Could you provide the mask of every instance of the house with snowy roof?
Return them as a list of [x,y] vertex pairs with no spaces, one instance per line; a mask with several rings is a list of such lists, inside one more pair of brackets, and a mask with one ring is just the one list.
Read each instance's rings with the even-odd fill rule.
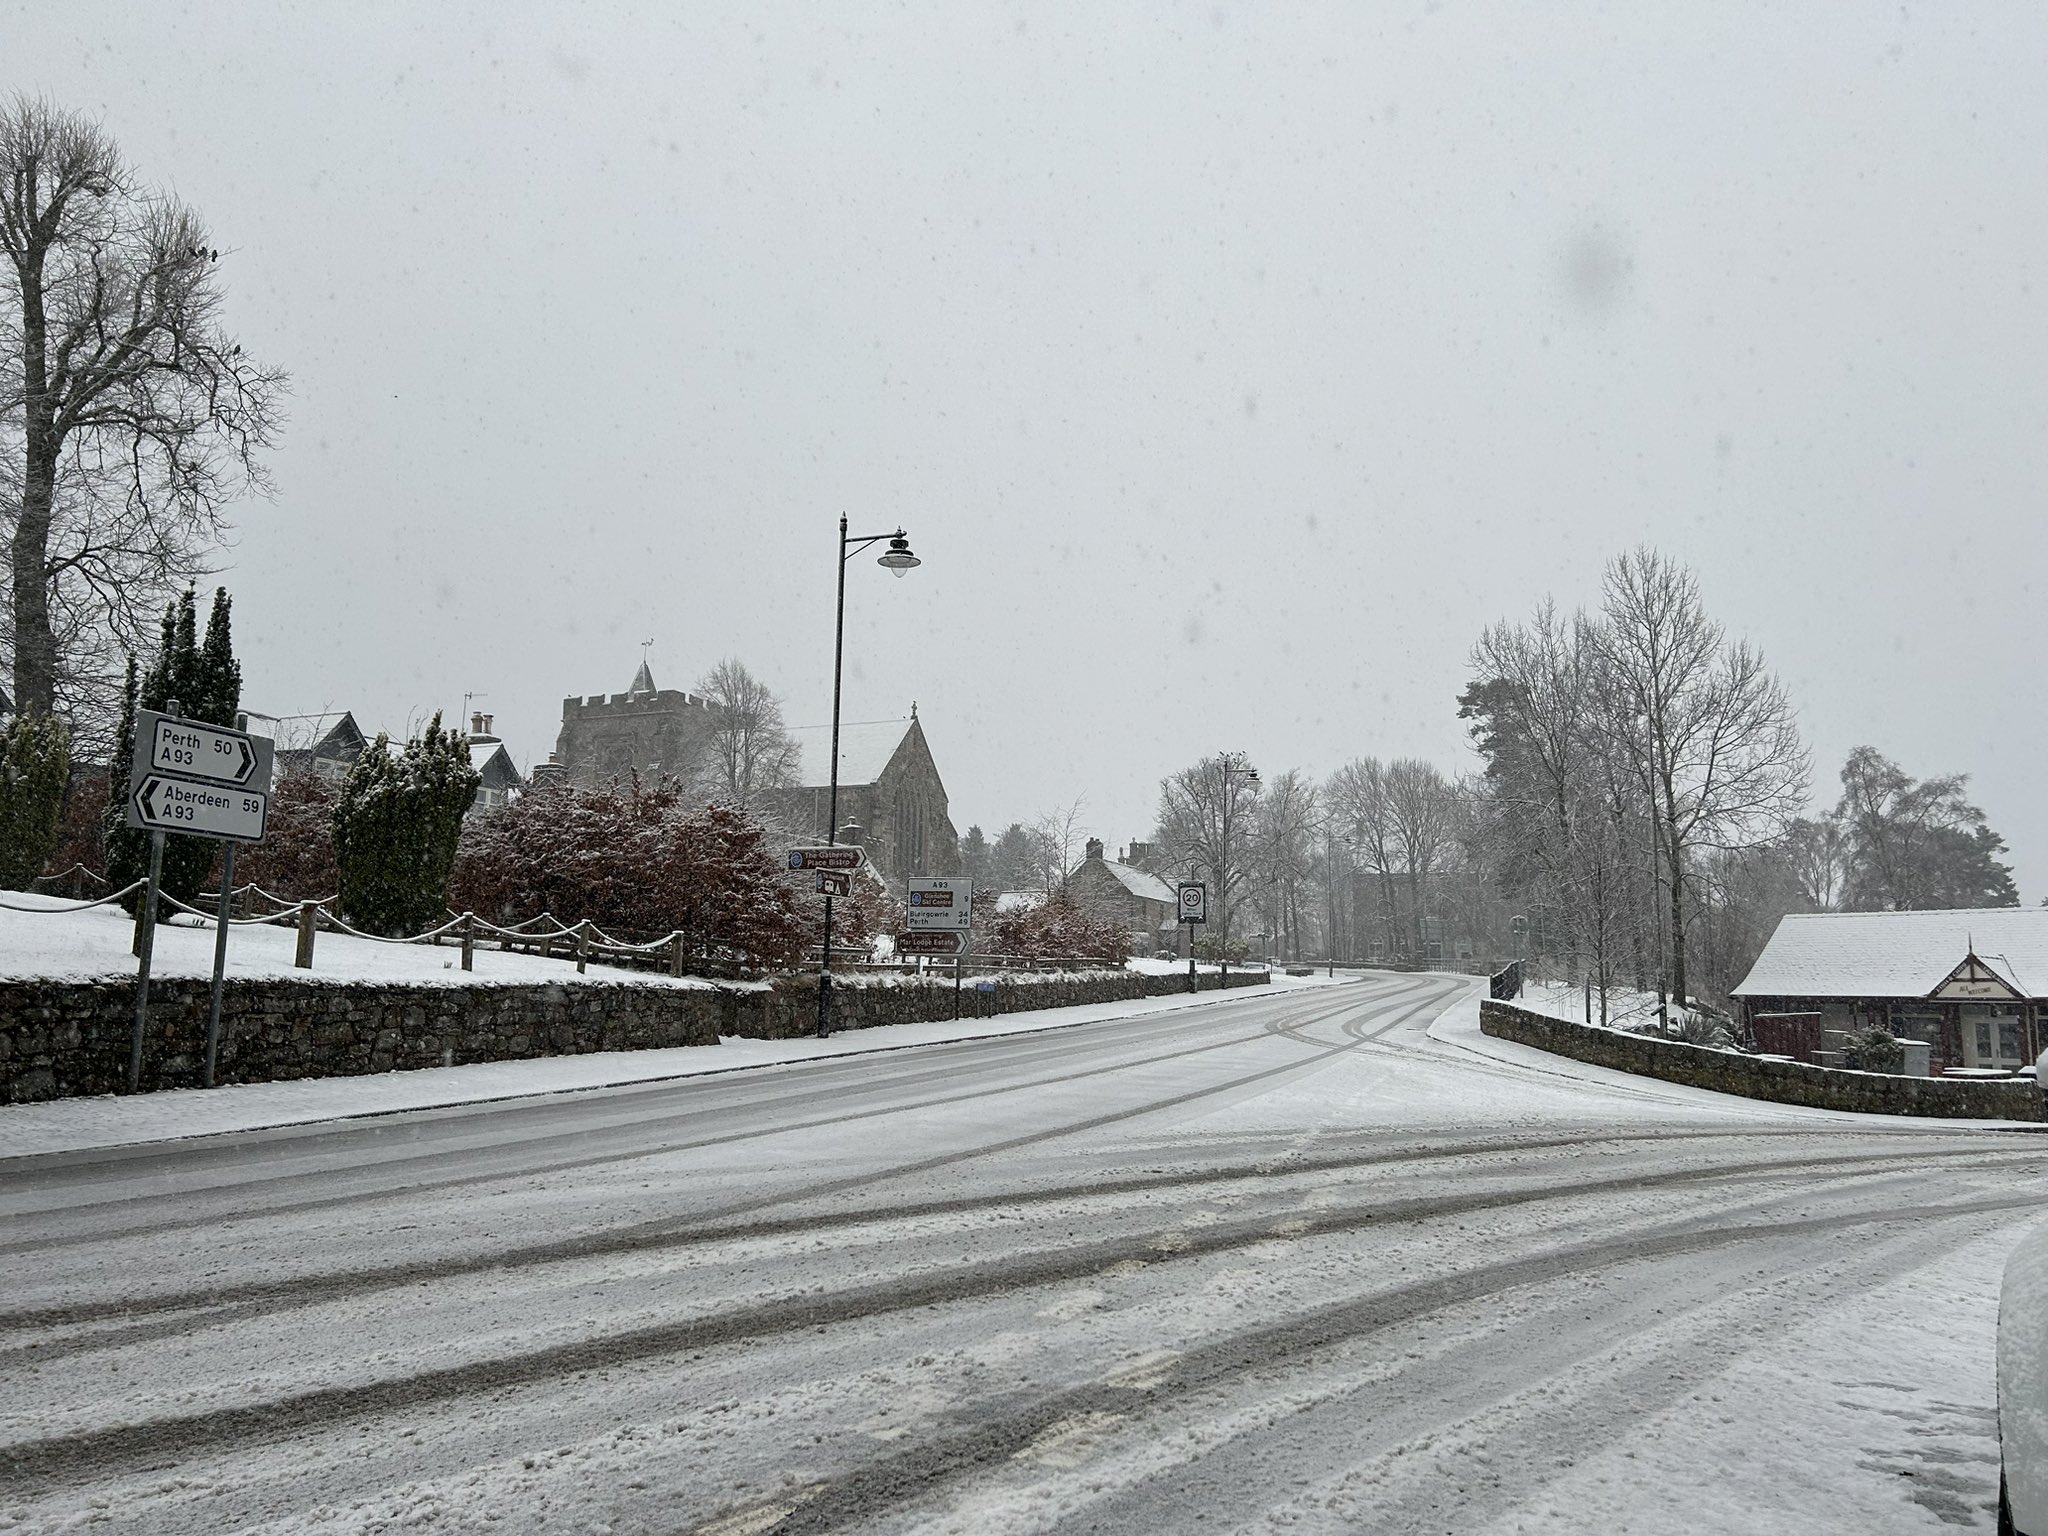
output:
[[467,815],[472,815],[505,805],[524,788],[524,783],[504,743],[493,731],[494,716],[476,711],[472,716],[468,744],[471,765],[480,775],[480,784]]
[[1160,877],[1130,863],[1105,859],[1102,840],[1090,837],[1085,844],[1086,858],[1067,877],[1063,887],[1075,904],[1097,920],[1117,923],[1131,935],[1133,951],[1145,956],[1163,946],[1177,943],[1177,892]]
[[2048,908],[2001,908],[1900,912],[1790,914],[1783,918],[1747,976],[1731,993],[1761,1044],[1772,1032],[1772,1020],[1815,1019],[1821,1031],[1853,1031],[1875,1026],[1928,1045],[1932,1072],[2010,1070],[2035,1060],[2043,1044],[2042,1025],[2048,1014]]
[[[900,892],[911,875],[951,875],[959,872],[958,836],[948,812],[948,797],[914,704],[907,718],[842,723],[839,729],[838,816],[842,829],[850,822],[877,873]],[[798,834],[824,842],[831,832],[832,728],[828,725],[795,728],[789,733],[799,752],[798,786],[767,795],[772,810]]]
[[368,739],[349,710],[277,716],[248,712],[252,731],[262,735],[267,727],[275,742],[274,775],[280,778],[292,773],[309,771],[332,780],[341,780],[368,746]]

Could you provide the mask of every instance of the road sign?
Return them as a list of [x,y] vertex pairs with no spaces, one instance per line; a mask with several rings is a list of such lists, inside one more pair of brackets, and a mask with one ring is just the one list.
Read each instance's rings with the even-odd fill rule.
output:
[[843,897],[850,895],[852,886],[852,877],[850,873],[830,870],[819,870],[816,874],[816,891],[830,896]]
[[1200,882],[1182,882],[1177,886],[1179,922],[1186,924],[1206,923],[1206,885]]
[[136,757],[131,778],[149,771],[212,783],[230,785],[264,794],[269,789],[272,769],[273,745],[269,740],[215,725],[175,718],[153,711],[138,711]]
[[857,846],[828,846],[791,849],[788,855],[788,867],[792,870],[829,870],[850,872],[859,868],[864,862],[864,852]]
[[967,931],[971,926],[972,904],[972,881],[966,877],[911,877],[908,882],[906,905],[906,927],[913,932],[948,931]]
[[896,946],[899,955],[956,956],[964,949],[964,933],[951,930],[929,930],[925,931],[908,931],[897,935]]
[[264,834],[269,796],[247,790],[222,787],[162,774],[144,774],[134,786],[128,800],[128,826],[141,830],[160,830],[237,841],[260,841]]

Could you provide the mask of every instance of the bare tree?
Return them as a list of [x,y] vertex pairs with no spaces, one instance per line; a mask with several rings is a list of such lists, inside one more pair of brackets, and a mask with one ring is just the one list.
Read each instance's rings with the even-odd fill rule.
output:
[[1380,891],[1381,939],[1388,956],[1394,953],[1398,908],[1394,881],[1398,867],[1398,838],[1383,765],[1376,757],[1356,758],[1338,769],[1326,787],[1325,796],[1342,835],[1346,835],[1357,862],[1374,875]]
[[1648,792],[1664,896],[1673,992],[1686,999],[1686,930],[1689,868],[1703,849],[1747,849],[1775,839],[1805,803],[1809,765],[1788,698],[1759,653],[1745,642],[1727,643],[1721,626],[1706,615],[1693,574],[1652,550],[1641,548],[1612,560],[1605,575],[1604,624],[1596,629],[1610,702],[1604,726],[1635,765]]
[[1259,796],[1258,778],[1238,753],[1212,755],[1161,782],[1158,841],[1192,877],[1208,882],[1211,895],[1211,916],[1226,954],[1233,911],[1244,895],[1253,872],[1248,839]]
[[172,196],[140,185],[100,125],[38,99],[17,97],[0,118],[0,366],[15,382],[0,384],[0,451],[9,467],[0,487],[0,525],[8,544],[6,616],[18,705],[23,711],[94,710],[121,646],[134,644],[168,591],[200,572],[225,530],[225,507],[245,490],[267,488],[257,454],[275,440],[286,376],[249,360],[223,328],[216,250],[198,216]]
[[1033,874],[1040,887],[1049,895],[1061,888],[1076,862],[1073,854],[1080,843],[1084,801],[1078,797],[1066,806],[1058,808],[1038,818],[1028,830]]
[[1452,788],[1440,770],[1418,759],[1400,759],[1388,764],[1385,774],[1387,800],[1408,893],[1415,956],[1418,961],[1426,957],[1425,909],[1431,885],[1449,847],[1453,823]]
[[1318,789],[1301,771],[1289,769],[1272,779],[1259,799],[1249,841],[1255,869],[1255,887],[1266,911],[1278,954],[1284,936],[1293,959],[1300,959],[1301,893],[1303,885],[1313,885],[1324,861],[1317,837],[1322,825]]
[[786,728],[779,698],[737,658],[722,659],[699,681],[698,690],[713,706],[708,745],[711,792],[741,805],[754,806],[765,792],[792,786],[799,776],[798,747]]

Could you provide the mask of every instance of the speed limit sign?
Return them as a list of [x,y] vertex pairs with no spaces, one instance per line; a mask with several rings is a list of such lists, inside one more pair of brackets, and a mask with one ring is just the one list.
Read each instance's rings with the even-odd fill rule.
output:
[[1179,922],[1187,924],[1197,924],[1206,922],[1206,886],[1200,882],[1181,882],[1178,886],[1178,902]]

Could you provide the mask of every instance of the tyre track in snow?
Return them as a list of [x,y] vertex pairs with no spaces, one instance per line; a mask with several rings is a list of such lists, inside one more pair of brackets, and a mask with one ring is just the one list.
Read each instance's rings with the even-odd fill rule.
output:
[[1970,1218],[2038,1206],[2038,1198],[1998,1198],[1739,1225],[1688,1223],[1679,1230],[1578,1244],[1431,1277],[1306,1311],[1284,1321],[1191,1347],[1142,1385],[1100,1381],[1048,1394],[1022,1408],[925,1440],[821,1484],[780,1515],[755,1503],[679,1527],[698,1536],[741,1523],[756,1536],[802,1536],[845,1529],[1013,1460],[1068,1425],[1128,1421],[1170,1398],[1223,1386],[1251,1372],[1266,1369],[1447,1310],[1526,1287],[1654,1259],[1709,1252],[1729,1245],[1805,1238],[1852,1229]]
[[[1271,1213],[1191,1231],[1152,1232],[1081,1243],[842,1290],[661,1323],[364,1383],[318,1388],[265,1401],[131,1422],[0,1446],[0,1469],[11,1488],[31,1491],[248,1448],[367,1417],[504,1392],[587,1372],[932,1307],[977,1301],[1042,1286],[1091,1278],[1120,1265],[1165,1266],[1250,1248],[1600,1194],[1638,1192],[1687,1183],[1739,1184],[1747,1178],[1781,1179],[1791,1164],[1768,1160],[1754,1168],[1685,1169],[1578,1184],[1378,1202],[1277,1216]],[[1945,1205],[1865,1211],[1754,1227],[1709,1227],[1706,1243],[1741,1240],[1755,1232],[1800,1233],[2038,1206],[2038,1195]],[[1616,1239],[1558,1250],[1563,1255],[1606,1256],[1605,1262],[1684,1248],[1699,1236],[1684,1230],[1671,1237]],[[1387,1294],[1468,1299],[1468,1275],[1451,1275]],[[1469,1272],[1478,1276],[1547,1275],[1555,1255],[1517,1260]],[[1026,1441],[1046,1426],[1035,1417],[1016,1430]]]
[[[205,1211],[83,1231],[42,1234],[0,1242],[0,1256],[168,1233],[230,1222],[302,1214],[387,1199],[563,1173],[809,1131],[830,1129],[872,1119],[1072,1083],[1290,1034],[1290,1027],[1272,1026],[1170,1051],[1042,1077],[834,1114],[746,1127],[719,1134],[537,1160],[525,1155],[515,1165],[379,1185],[365,1189],[251,1206],[243,1210]],[[443,1147],[350,1169],[360,1178],[417,1168],[445,1168],[452,1158],[500,1158],[561,1145],[587,1146],[594,1136],[640,1137],[674,1123],[701,1123],[707,1116],[736,1117],[761,1109],[802,1109],[811,1102],[843,1095],[848,1084],[803,1084],[791,1105],[791,1095],[768,1093],[738,1103],[684,1106],[596,1131],[572,1130],[524,1140],[515,1139],[515,1127],[483,1147]],[[332,1185],[338,1171],[312,1168],[177,1191],[182,1195],[230,1196],[302,1185]],[[133,1207],[160,1211],[165,1196],[155,1193],[19,1215],[13,1220],[70,1219]],[[907,1079],[860,1079],[851,1085],[869,1096],[929,1081],[958,1082],[960,1068],[922,1068]],[[1146,1043],[1161,1028],[1134,1042],[1128,1036],[1069,1042],[1069,1049],[1112,1051]],[[1379,1001],[1379,997],[1349,999],[1304,1023],[1313,1023]],[[34,1159],[17,1159],[0,1177],[35,1177]],[[710,1078],[665,1083],[651,1092],[682,1093]],[[425,1110],[402,1118],[424,1125],[446,1117],[447,1111]],[[389,1133],[383,1128],[322,1134],[370,1138]],[[1267,1008],[1301,1002],[1298,996],[1254,1000]],[[155,1159],[179,1155],[160,1145],[149,1149]],[[1005,1060],[1005,1066],[1030,1065],[1030,1061]],[[1004,1044],[1000,1037],[972,1045]],[[800,1072],[810,1063],[790,1064]]]
[[[126,1297],[105,1302],[0,1311],[0,1329],[26,1329],[178,1313],[183,1319],[134,1324],[85,1339],[54,1342],[41,1348],[0,1350],[0,1361],[26,1354],[41,1362],[102,1344],[136,1341],[184,1329],[193,1320],[224,1322],[395,1288],[485,1272],[510,1272],[542,1265],[679,1248],[743,1236],[773,1235],[772,1230],[712,1225],[738,1215],[852,1191],[971,1162],[1103,1128],[1313,1067],[1354,1048],[1350,1041],[1324,1046],[1316,1055],[1195,1089],[973,1147],[678,1217],[668,1217],[542,1244],[234,1286],[219,1286],[168,1296]],[[950,1102],[1098,1076],[1114,1067],[956,1096]],[[1149,1065],[1260,1038],[1254,1035],[1126,1064]],[[790,1218],[788,1229],[820,1223],[816,1218]],[[970,1209],[977,1201],[939,1202],[941,1208]],[[1339,1008],[1308,1022],[1342,1015]],[[1072,1198],[1068,1193],[1048,1193],[1045,1199]],[[879,1214],[863,1218],[869,1222],[893,1218]],[[135,1235],[125,1230],[99,1240]]]

